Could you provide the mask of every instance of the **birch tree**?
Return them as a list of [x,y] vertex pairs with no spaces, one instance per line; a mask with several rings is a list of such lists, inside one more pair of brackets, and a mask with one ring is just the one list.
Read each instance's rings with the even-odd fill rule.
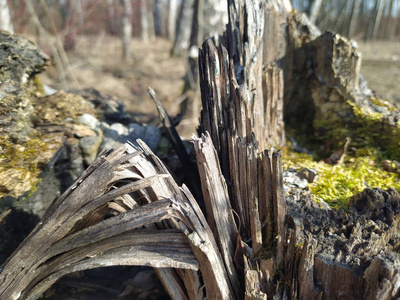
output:
[[8,6],[7,0],[0,0],[0,29],[8,31],[11,33],[14,33],[13,25],[12,24],[10,14],[10,10]]
[[[168,0],[168,18],[167,31],[167,35],[170,40],[174,40],[176,27],[176,18],[177,14],[178,2],[177,0]],[[186,1],[181,1],[184,2]]]

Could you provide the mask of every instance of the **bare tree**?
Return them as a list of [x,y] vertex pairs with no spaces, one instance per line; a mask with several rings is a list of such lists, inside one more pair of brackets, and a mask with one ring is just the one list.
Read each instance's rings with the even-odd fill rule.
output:
[[368,1],[356,0],[297,0],[292,2],[295,9],[302,10],[308,14],[311,21],[315,23],[322,31],[328,30],[336,32],[353,38],[356,34],[363,35],[364,39],[368,40],[380,38],[389,38],[395,35],[395,30],[399,14],[395,12],[399,6],[399,2],[394,0],[372,0]]
[[373,39],[377,38],[380,24],[381,24],[382,16],[383,16],[386,4],[386,0],[380,0],[375,20],[374,21],[373,31],[372,35],[372,39]]
[[323,2],[323,0],[313,0],[315,1],[310,1],[311,5],[310,6],[310,11],[309,13],[310,19],[314,24],[320,12],[321,7]]
[[12,24],[10,15],[10,11],[8,5],[7,0],[0,0],[0,29],[8,31],[11,33],[14,33],[13,25]]
[[205,0],[204,3],[203,16],[204,14],[204,20],[208,20],[204,24],[204,37],[214,37],[218,39],[218,36],[222,34],[225,30],[225,26],[228,22],[228,14],[225,1],[213,0]]
[[398,35],[398,28],[400,13],[400,6],[398,3],[397,6],[397,10],[395,16],[396,16],[393,22],[393,24],[391,29],[390,36],[391,38],[397,35]]
[[38,31],[40,37],[44,38],[47,44],[50,49],[59,75],[59,79],[61,82],[63,89],[67,90],[68,86],[66,80],[66,74],[65,69],[68,69],[69,64],[68,59],[58,35],[56,35],[53,37],[44,29],[36,13],[31,1],[25,0],[25,3],[32,22]]
[[[162,36],[162,1],[160,0],[154,0],[154,6],[153,10],[154,18],[154,24],[155,34],[158,36]],[[185,0],[184,2],[186,2]]]
[[349,37],[353,37],[356,31],[359,20],[359,17],[361,10],[360,11],[362,0],[354,0],[353,3],[352,10],[351,8],[350,22],[348,30],[348,35]]
[[394,0],[390,0],[386,19],[384,24],[383,35],[384,38],[390,38],[391,36],[393,24],[393,15]]
[[115,13],[115,0],[107,0],[108,19],[108,29],[111,34],[117,34],[118,28],[117,30],[117,25]]
[[128,60],[132,59],[131,58],[130,46],[132,33],[132,10],[131,1],[127,0],[123,0],[123,7],[124,7],[122,19],[122,33],[123,55],[123,59]]
[[178,5],[178,1],[176,0],[168,0],[168,20],[167,31],[167,35],[170,40],[174,40],[175,36],[176,24],[176,18]]
[[204,39],[212,37],[218,42],[218,36],[222,34],[228,21],[228,15],[226,5],[223,1],[213,0],[194,0],[194,5],[192,22],[190,39],[188,63],[185,88],[184,92],[187,96],[185,100],[182,102],[181,111],[186,114],[187,117],[194,119],[198,115],[200,104],[198,92],[198,49]]
[[177,24],[176,31],[173,48],[172,47],[171,54],[174,55],[182,55],[188,51],[189,45],[189,40],[191,32],[191,25],[193,14],[193,10],[194,0],[186,0],[182,2],[177,20]]
[[140,8],[141,28],[141,37],[143,41],[147,42],[150,40],[149,33],[148,11],[147,5],[147,1],[145,0],[141,0],[140,3]]
[[76,13],[78,20],[78,25],[83,28],[85,20],[84,19],[84,10],[82,0],[78,0],[72,1],[70,0],[71,6],[71,8],[74,14]]
[[155,35],[155,30],[154,11],[154,1],[145,1],[148,2],[147,7],[147,13],[148,31],[149,40],[152,41],[156,40],[155,39],[156,33]]

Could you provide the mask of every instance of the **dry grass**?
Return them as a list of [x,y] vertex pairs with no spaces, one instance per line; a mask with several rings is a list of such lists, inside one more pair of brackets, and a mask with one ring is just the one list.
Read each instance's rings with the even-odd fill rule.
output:
[[[173,115],[179,112],[179,106],[176,102],[180,95],[183,88],[183,77],[185,73],[185,60],[181,58],[170,58],[169,51],[172,43],[164,39],[158,39],[153,42],[145,43],[137,39],[133,40],[131,45],[133,60],[129,62],[122,61],[121,41],[115,37],[102,35],[89,37],[78,37],[75,50],[68,53],[72,70],[67,78],[69,89],[94,88],[102,92],[115,95],[124,102],[128,111],[141,114],[156,115],[157,111],[147,91],[148,86],[152,87],[168,109],[169,114]],[[57,89],[62,89],[55,67],[51,66],[46,73],[41,75],[42,82]]]

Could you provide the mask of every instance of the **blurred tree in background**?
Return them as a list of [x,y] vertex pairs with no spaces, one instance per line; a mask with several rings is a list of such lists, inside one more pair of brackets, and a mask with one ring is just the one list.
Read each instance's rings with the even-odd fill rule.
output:
[[[164,37],[175,42],[171,53],[175,55],[182,55],[186,53],[189,47],[190,35],[189,31],[193,28],[192,24],[197,18],[193,16],[193,8],[197,5],[197,1],[190,0],[57,0],[29,0],[43,28],[53,35],[56,29],[67,50],[73,48],[73,38],[79,34],[106,34],[122,36],[124,17],[126,10],[126,5],[129,1],[132,11],[131,23],[132,27],[132,35],[151,41],[156,36]],[[292,0],[294,9],[305,12],[316,24],[322,31],[330,30],[349,37],[368,40],[394,38],[400,36],[400,0]],[[32,25],[31,14],[28,9],[25,0],[0,0],[0,27],[11,32],[15,29],[17,33],[38,35],[38,29]],[[222,32],[224,25],[227,23],[225,1],[203,0],[204,4],[201,9],[201,14],[205,21],[201,26],[202,36],[215,36]]]
[[400,0],[292,0],[293,8],[307,13],[310,18],[322,31],[329,30],[351,38],[368,40],[385,39],[392,39],[400,36],[400,24],[399,20],[400,14]]
[[[197,105],[195,100],[198,96],[197,86],[197,61],[198,49],[203,41],[208,37],[218,38],[228,21],[226,2],[217,0],[0,0],[0,28],[27,36],[37,41],[40,47],[51,56],[58,73],[58,79],[63,89],[68,89],[68,82],[77,82],[68,59],[68,52],[77,47],[77,37],[93,38],[98,44],[106,37],[115,37],[113,42],[119,44],[118,53],[112,53],[126,61],[135,62],[135,50],[131,42],[132,36],[147,43],[153,42],[156,37],[170,40],[170,55],[182,57],[187,60],[185,84],[182,90],[182,96],[177,103],[181,103],[181,111],[187,113],[188,118],[198,115]],[[396,39],[400,34],[400,0],[292,0],[294,9],[305,12],[309,17],[322,31],[329,30],[357,40],[369,40]]]

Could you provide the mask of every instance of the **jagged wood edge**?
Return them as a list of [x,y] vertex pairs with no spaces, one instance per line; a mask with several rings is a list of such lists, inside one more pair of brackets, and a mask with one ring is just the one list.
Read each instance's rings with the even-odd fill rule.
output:
[[[130,253],[125,246],[104,250],[103,254],[90,252],[92,237],[96,236],[103,246],[111,239],[121,237],[137,227],[156,222],[160,228],[178,228],[187,236],[190,247],[198,262],[198,266],[191,256],[187,257],[186,267],[196,270],[200,266],[207,296],[213,298],[231,298],[232,296],[226,281],[226,272],[214,238],[202,213],[190,192],[184,187],[180,189],[169,175],[154,176],[167,170],[143,142],[139,141],[146,154],[131,145],[126,145],[118,149],[103,153],[61,197],[55,200],[41,221],[28,237],[4,264],[0,277],[0,296],[9,299],[17,299],[21,296],[30,299],[35,299],[57,278],[71,271],[82,269],[105,263],[106,259],[118,253]],[[136,184],[136,188],[141,187],[140,192],[145,205],[136,207],[132,210],[106,220],[103,212],[85,214],[91,206],[96,210],[100,207],[92,203],[103,206],[105,202],[112,200],[112,195],[123,201],[119,192],[113,188],[114,184],[124,184],[129,187],[121,190],[125,193],[133,192],[135,184],[130,184],[129,179],[140,182],[140,178],[150,178],[147,185]],[[60,255],[63,251],[63,238],[71,242],[71,247],[82,246],[76,259],[68,260],[68,254],[64,253],[58,258],[60,263],[65,259],[71,264],[68,266],[48,267],[53,261],[55,265],[57,260],[52,260],[52,254]],[[189,287],[186,291],[181,288],[181,294],[173,298],[180,299],[192,298],[199,299],[205,296],[204,290]],[[93,222],[86,228],[77,228],[77,224],[84,226],[85,222],[79,222],[88,215]],[[197,273],[191,273],[190,286],[195,282],[198,286],[200,282]],[[35,274],[36,269],[50,274],[47,280]],[[183,265],[175,262],[170,266]],[[84,258],[82,262],[76,262],[80,258]],[[48,259],[43,262],[42,255]],[[196,295],[187,295],[188,291]],[[169,293],[174,296],[175,290]],[[118,264],[118,257],[114,263]],[[163,259],[168,260],[167,255]]]

